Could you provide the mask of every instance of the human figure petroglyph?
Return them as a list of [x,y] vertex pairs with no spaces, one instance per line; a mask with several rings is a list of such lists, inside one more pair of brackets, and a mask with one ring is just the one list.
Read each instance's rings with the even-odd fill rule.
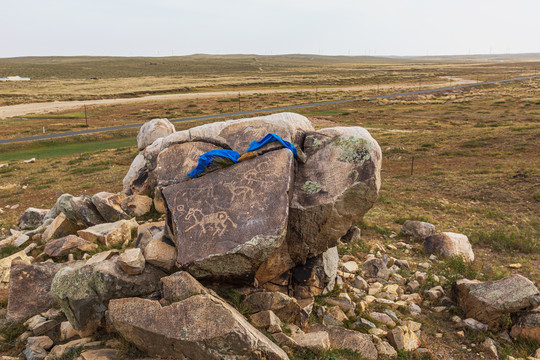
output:
[[235,185],[232,183],[224,183],[223,186],[231,191],[232,197],[231,201],[234,202],[237,198],[241,198],[241,201],[245,201],[249,196],[253,196],[253,190],[250,186]]
[[191,220],[192,218],[195,222],[194,224],[186,229],[185,232],[188,232],[196,227],[200,227],[202,233],[206,235],[206,226],[208,225],[214,228],[213,236],[218,234],[221,236],[227,228],[229,222],[235,229],[237,226],[225,211],[221,211],[214,213],[208,214],[204,214],[200,209],[196,209],[190,208],[187,215],[185,217],[186,220]]

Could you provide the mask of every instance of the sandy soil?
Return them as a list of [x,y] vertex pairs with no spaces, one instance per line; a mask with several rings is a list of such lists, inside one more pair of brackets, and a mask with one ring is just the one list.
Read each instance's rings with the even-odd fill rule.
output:
[[[5,119],[10,117],[21,116],[28,114],[33,114],[52,113],[79,109],[85,105],[105,105],[129,103],[168,100],[193,99],[200,98],[238,96],[238,91],[217,91],[213,92],[190,93],[178,94],[155,95],[131,98],[117,98],[97,100],[69,101],[61,101],[21,104],[5,106],[0,107],[0,119]],[[264,94],[277,93],[315,92],[355,91],[372,90],[376,89],[377,85],[370,85],[366,86],[354,86],[342,87],[320,88],[316,90],[311,88],[301,89],[279,89],[249,90],[239,91],[242,95]],[[389,85],[380,85],[378,89],[404,89],[417,88],[419,84],[393,84]],[[452,85],[456,85],[473,83],[476,81],[457,78],[452,78]],[[430,88],[434,88],[448,86],[448,83],[429,84]],[[428,86],[423,86],[425,90]]]

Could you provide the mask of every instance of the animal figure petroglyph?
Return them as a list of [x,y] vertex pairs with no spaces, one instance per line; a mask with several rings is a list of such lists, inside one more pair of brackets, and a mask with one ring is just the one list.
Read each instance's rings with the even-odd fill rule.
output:
[[205,214],[199,209],[195,209],[191,208],[185,218],[187,220],[194,219],[194,224],[186,229],[185,232],[188,232],[196,227],[200,227],[202,233],[206,235],[206,227],[209,226],[214,229],[213,236],[218,234],[221,236],[227,228],[229,222],[235,229],[237,226],[225,211],[220,211],[215,213]]
[[253,196],[253,190],[251,187],[247,186],[241,186],[235,185],[232,183],[225,183],[222,185],[231,191],[232,197],[231,201],[234,202],[237,198],[241,198],[241,201],[245,201],[249,196]]

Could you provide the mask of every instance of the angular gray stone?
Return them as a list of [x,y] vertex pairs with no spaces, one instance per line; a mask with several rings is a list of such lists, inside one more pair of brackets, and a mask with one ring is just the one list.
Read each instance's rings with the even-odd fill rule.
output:
[[[535,311],[521,313],[514,316],[513,321],[513,325],[510,334],[513,338],[527,339],[540,343],[540,308]],[[538,354],[540,352],[540,348],[536,353]]]
[[482,322],[490,326],[496,326],[501,315],[535,308],[540,305],[540,294],[533,282],[520,275],[512,275],[501,280],[489,282],[485,282],[473,281],[465,279],[459,280],[453,284],[454,294],[456,294],[458,304],[463,310],[467,316]]
[[307,319],[307,315],[303,311],[297,300],[284,294],[277,292],[271,292],[263,291],[261,292],[256,292],[249,295],[244,299],[243,303],[250,311],[250,313],[255,313],[268,310],[272,311],[283,321],[287,323],[296,323],[302,325]]
[[179,184],[171,185],[162,190],[168,206],[167,222],[172,231],[178,252],[177,264],[181,267],[186,267],[191,274],[198,278],[210,278],[216,280],[253,282],[255,275],[260,284],[277,276],[291,268],[278,268],[264,264],[269,258],[284,242],[287,229],[287,220],[289,199],[288,194],[292,186],[293,168],[293,156],[289,150],[278,150],[260,156]]
[[168,306],[162,307],[158,301],[135,298],[112,300],[109,305],[109,318],[112,325],[121,336],[147,352],[152,356],[156,356],[175,359],[182,359],[186,357],[193,359],[207,359],[211,360],[228,359],[249,360],[254,359],[283,360],[288,358],[284,351],[273,343],[246,321],[240,313],[219,298],[209,294],[192,296],[180,302],[175,302]]
[[388,268],[387,270],[386,262],[381,259],[375,258],[363,262],[362,269],[365,278],[375,278],[388,279],[389,275]]
[[86,195],[82,195],[77,197],[71,197],[70,202],[71,207],[77,218],[80,224],[82,224],[86,227],[88,227],[104,223],[106,222],[101,215],[92,201],[92,198]]
[[435,226],[429,223],[420,221],[406,220],[402,226],[400,233],[404,236],[409,236],[419,240],[423,240],[430,236],[435,234]]
[[380,173],[382,154],[378,144],[365,129],[358,127],[338,127],[319,130],[306,136],[303,147],[307,157],[306,164],[299,164],[290,208],[289,225],[287,236],[288,251],[295,263],[303,263],[306,258],[315,256],[337,245],[338,240],[347,233],[353,223],[360,221],[365,213],[371,208],[377,198],[380,185]]
[[21,230],[29,230],[34,229],[40,226],[43,221],[45,216],[49,213],[49,209],[39,209],[31,207],[23,212],[19,217],[19,221],[18,225]]
[[43,233],[41,237],[42,242],[46,243],[50,240],[62,237],[69,235],[75,234],[80,228],[76,223],[71,220],[70,221],[62,211],[52,222],[46,229]]
[[446,256],[444,257],[461,256],[466,261],[473,262],[475,257],[470,243],[466,235],[448,232],[443,232],[427,237],[424,241],[424,248],[428,254],[432,254]]
[[73,196],[69,194],[62,194],[57,200],[54,205],[49,211],[44,218],[44,220],[51,219],[55,219],[60,213],[64,213],[65,216],[72,221],[75,222],[77,221],[77,217],[72,208],[70,201]]
[[337,247],[332,247],[322,254],[307,260],[305,265],[300,265],[292,269],[292,277],[294,281],[295,297],[300,298],[308,298],[326,293],[334,289],[335,281],[337,274],[337,270],[339,258]]
[[112,258],[92,265],[65,268],[58,272],[54,278],[50,292],[52,297],[59,304],[67,318],[76,330],[80,331],[85,335],[91,334],[101,325],[109,300],[117,298],[147,295],[159,289],[159,279],[165,276],[164,272],[150,265],[146,266],[143,273],[139,275],[129,275],[123,272],[117,263],[116,258]]
[[130,218],[130,216],[124,212],[121,206],[122,201],[127,197],[122,194],[116,194],[105,192],[101,192],[96,194],[92,197],[92,201],[103,218],[108,222],[113,222],[121,220],[126,220]]

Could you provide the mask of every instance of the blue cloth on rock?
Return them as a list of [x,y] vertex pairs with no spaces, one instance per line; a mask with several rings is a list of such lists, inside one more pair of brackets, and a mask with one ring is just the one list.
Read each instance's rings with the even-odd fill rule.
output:
[[279,136],[273,133],[268,133],[264,138],[258,141],[255,141],[251,142],[250,146],[247,150],[247,152],[254,151],[260,148],[269,142],[278,141],[286,148],[290,149],[292,152],[295,158],[297,158],[298,157],[296,147],[290,143],[284,140]]
[[206,168],[214,163],[216,158],[226,158],[231,160],[235,163],[238,163],[238,159],[240,155],[237,151],[222,149],[215,149],[217,150],[212,150],[201,155],[199,159],[198,166],[185,176],[189,177],[193,177],[193,178],[197,177],[206,170]]

